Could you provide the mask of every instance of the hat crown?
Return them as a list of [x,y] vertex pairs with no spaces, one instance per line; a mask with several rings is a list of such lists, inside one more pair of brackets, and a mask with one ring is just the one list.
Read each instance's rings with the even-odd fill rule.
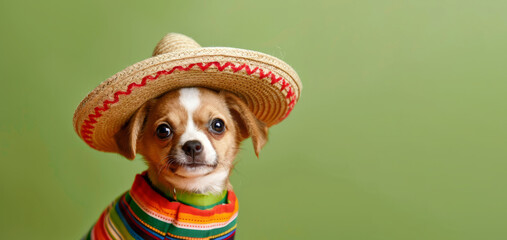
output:
[[162,54],[179,51],[201,48],[201,47],[196,41],[189,37],[182,34],[176,33],[170,33],[166,35],[159,41],[154,50],[152,56],[156,56]]

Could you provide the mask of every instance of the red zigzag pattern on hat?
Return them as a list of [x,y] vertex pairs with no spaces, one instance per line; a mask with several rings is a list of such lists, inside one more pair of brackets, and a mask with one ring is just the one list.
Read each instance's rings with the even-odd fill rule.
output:
[[203,72],[213,65],[216,66],[219,71],[224,71],[228,66],[232,69],[234,73],[244,69],[248,75],[250,75],[258,71],[260,79],[267,78],[271,78],[271,85],[280,82],[281,86],[280,91],[287,89],[286,99],[290,99],[289,108],[285,116],[281,120],[285,119],[291,112],[295,105],[295,94],[290,84],[283,77],[278,77],[270,71],[266,73],[258,67],[252,69],[246,64],[241,65],[236,67],[236,65],[230,62],[227,62],[222,65],[218,62],[209,62],[207,63],[196,63],[190,64],[186,67],[180,66],[176,66],[169,70],[158,71],[155,75],[148,75],[142,78],[142,80],[140,84],[134,82],[129,84],[126,91],[118,91],[114,93],[114,100],[105,100],[102,105],[94,108],[94,113],[88,115],[88,119],[85,120],[81,127],[81,135],[84,140],[90,147],[95,148],[92,141],[92,136],[95,122],[97,124],[97,119],[101,117],[103,112],[107,111],[110,107],[110,105],[117,103],[120,95],[127,95],[131,94],[134,88],[145,86],[148,80],[152,81],[157,79],[163,75],[168,75],[177,70],[182,71],[190,71],[194,66],[198,66]]

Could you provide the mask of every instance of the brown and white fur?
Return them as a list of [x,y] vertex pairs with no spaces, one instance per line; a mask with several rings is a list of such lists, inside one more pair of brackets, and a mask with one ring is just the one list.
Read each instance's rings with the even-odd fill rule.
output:
[[[155,99],[150,100],[141,106],[115,137],[120,153],[128,159],[134,159],[137,152],[143,155],[148,167],[148,176],[154,187],[169,197],[176,191],[182,191],[196,193],[220,193],[226,189],[231,189],[229,178],[240,144],[244,139],[251,137],[257,157],[259,152],[267,140],[268,127],[255,117],[243,101],[234,94],[224,91],[218,92],[203,88],[183,88],[165,94]],[[220,125],[224,125],[223,132],[217,131],[222,129]]]

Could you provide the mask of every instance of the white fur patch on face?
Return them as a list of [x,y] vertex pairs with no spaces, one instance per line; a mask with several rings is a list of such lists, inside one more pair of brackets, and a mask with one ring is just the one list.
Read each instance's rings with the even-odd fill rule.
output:
[[224,189],[225,184],[229,174],[229,170],[221,170],[221,171],[195,178],[167,178],[165,179],[175,187],[179,189],[184,189],[188,191],[200,193],[209,193],[216,194],[221,193]]
[[[217,159],[216,160],[217,154],[206,134],[197,128],[193,120],[193,115],[195,111],[200,105],[201,103],[199,95],[200,95],[198,88],[184,88],[179,90],[180,97],[179,95],[180,104],[184,107],[187,112],[188,119],[185,131],[180,138],[178,145],[179,150],[187,141],[197,140],[202,143],[203,149],[203,153],[205,157],[205,163],[212,165],[216,163]],[[187,169],[183,168],[176,173],[186,176],[193,176],[205,174],[210,171],[209,169],[200,167],[199,169]]]
[[180,96],[179,94],[179,98],[181,105],[185,108],[190,120],[194,111],[199,107],[200,103],[200,99],[199,94],[200,96],[199,90],[196,88],[184,88],[179,90]]

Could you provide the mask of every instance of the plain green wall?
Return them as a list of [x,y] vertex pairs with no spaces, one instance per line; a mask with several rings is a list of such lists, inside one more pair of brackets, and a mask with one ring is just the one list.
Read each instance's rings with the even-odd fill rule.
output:
[[0,69],[1,79],[0,156],[1,162],[0,239],[78,239],[87,231],[110,201],[130,187],[135,174],[146,168],[140,158],[131,163],[118,155],[94,151],[78,138],[71,125],[74,109],[84,96],[102,81],[131,64],[149,57],[155,44],[168,32],[179,32],[191,36],[204,46],[227,46],[256,50],[276,56],[291,64],[299,73],[304,86],[300,101],[289,118],[271,129],[269,142],[257,160],[254,156],[250,141],[245,142],[232,178],[240,203],[238,239],[487,239],[507,239],[507,112],[507,2],[489,0],[345,1],[35,1],[8,0],[0,2]]

